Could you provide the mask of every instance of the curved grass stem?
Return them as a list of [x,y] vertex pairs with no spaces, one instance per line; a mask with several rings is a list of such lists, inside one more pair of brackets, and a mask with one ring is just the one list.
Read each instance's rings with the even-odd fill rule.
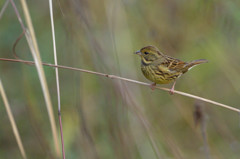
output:
[[[148,86],[148,87],[152,84],[144,83],[146,82],[142,82],[135,80],[126,78],[114,75],[111,75],[103,73],[93,71],[77,68],[67,66],[50,64],[48,63],[41,63],[45,66],[56,67],[63,69],[66,69],[83,72],[97,75],[102,76],[113,79],[117,79],[129,82],[138,84]],[[240,113],[240,109],[224,104],[208,99],[194,95],[187,93],[175,90],[174,89],[174,93],[177,94],[195,99],[219,106],[236,112]],[[33,61],[28,61],[24,60],[14,59],[0,58],[0,61],[18,62],[24,63],[35,64]],[[170,89],[162,87],[156,87],[156,89],[164,90],[169,92],[170,90]]]

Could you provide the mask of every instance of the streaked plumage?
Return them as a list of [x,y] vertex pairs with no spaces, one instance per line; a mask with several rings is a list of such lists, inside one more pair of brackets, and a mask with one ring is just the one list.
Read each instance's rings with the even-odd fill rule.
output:
[[[140,50],[135,53],[141,56],[141,69],[145,77],[151,81],[154,82],[152,86],[156,85],[156,83],[159,84],[167,84],[174,81],[176,82],[176,79],[180,77],[181,75],[185,73],[194,66],[199,64],[208,62],[208,61],[204,59],[196,60],[189,62],[184,62],[180,60],[165,55],[159,51],[156,47],[152,46],[146,46]],[[175,82],[171,90],[172,92],[170,93],[173,93]]]

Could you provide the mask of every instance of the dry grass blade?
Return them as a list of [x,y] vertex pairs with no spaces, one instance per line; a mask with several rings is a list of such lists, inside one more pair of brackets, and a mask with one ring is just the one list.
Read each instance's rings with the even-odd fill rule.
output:
[[36,38],[32,23],[27,4],[25,0],[21,0],[21,2],[27,25],[29,30],[26,31],[26,37],[32,54],[34,61],[35,61],[37,70],[42,88],[46,104],[49,117],[52,131],[54,142],[55,149],[57,157],[58,156],[60,156],[60,152],[57,134],[56,122],[55,121],[52,105],[50,96],[47,84],[46,79],[42,65],[42,64]]
[[[105,73],[96,72],[88,70],[77,68],[66,66],[50,64],[46,63],[42,63],[43,65],[53,67],[57,67],[59,68],[73,70],[88,73],[93,74],[110,78],[115,79],[117,79],[125,81],[142,85],[148,86],[152,85],[150,84],[138,81],[131,79],[126,78],[113,75],[103,74]],[[231,106],[224,104],[208,99],[194,95],[187,93],[179,91],[174,90],[174,93],[177,94],[188,97],[202,101],[222,107],[236,112],[240,113],[240,109],[235,108]],[[35,64],[35,63],[31,61],[21,60],[12,59],[0,58],[1,61],[5,61],[18,62]],[[161,87],[156,87],[156,89],[159,89],[170,92],[170,89]]]
[[6,0],[6,1],[3,6],[0,12],[0,19],[1,19],[9,3],[9,0]]
[[7,97],[4,90],[3,84],[2,83],[0,78],[0,93],[2,97],[4,105],[6,109],[8,116],[9,119],[12,127],[13,131],[15,137],[19,148],[22,156],[24,159],[28,159],[27,158],[22,142],[21,138],[19,134],[18,129],[15,122],[11,109],[9,103],[7,99]]
[[[57,95],[58,103],[58,112],[59,120],[60,130],[62,146],[62,153],[63,159],[65,159],[65,157],[64,142],[62,128],[61,111],[61,105],[60,92],[59,75],[58,69],[57,67],[55,68],[56,78]],[[50,17],[51,19],[52,36],[53,42],[54,58],[54,61],[55,65],[58,65],[57,58],[56,46],[55,33],[54,24],[53,13],[52,0],[49,0]]]
[[206,159],[210,159],[211,158],[210,156],[210,152],[207,136],[207,129],[206,116],[205,112],[203,108],[203,105],[198,101],[196,101],[194,105],[194,109],[193,116],[196,129],[198,125],[200,126],[201,134],[203,138],[204,147],[204,151],[205,153]]
[[[50,16],[51,20],[52,34],[53,43],[54,59],[54,64],[57,65],[58,65],[57,59],[56,44],[55,35],[54,22],[53,15],[52,4],[52,0],[49,0]],[[56,72],[56,80],[57,86],[58,102],[58,108],[59,112],[61,110],[60,97],[60,93],[59,82],[59,78],[58,69],[56,66],[55,70]]]

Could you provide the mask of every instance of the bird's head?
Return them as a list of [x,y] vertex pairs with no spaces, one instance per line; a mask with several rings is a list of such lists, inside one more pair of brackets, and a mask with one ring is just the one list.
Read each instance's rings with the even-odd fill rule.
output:
[[154,61],[162,56],[161,52],[154,46],[148,46],[144,47],[138,51],[134,53],[137,54],[141,57],[143,63],[144,62],[146,64],[148,64]]

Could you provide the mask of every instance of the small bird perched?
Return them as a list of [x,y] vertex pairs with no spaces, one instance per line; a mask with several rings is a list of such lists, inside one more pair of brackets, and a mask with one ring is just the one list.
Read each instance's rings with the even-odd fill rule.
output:
[[200,64],[209,62],[207,60],[203,59],[196,60],[188,62],[184,62],[180,60],[165,55],[159,51],[157,47],[151,46],[147,46],[134,53],[137,54],[141,57],[141,69],[145,77],[154,83],[150,86],[152,90],[154,90],[157,83],[158,84],[167,84],[174,81],[174,83],[170,91],[170,95],[174,93],[174,88],[176,83],[176,79],[178,78],[189,70],[194,66]]

